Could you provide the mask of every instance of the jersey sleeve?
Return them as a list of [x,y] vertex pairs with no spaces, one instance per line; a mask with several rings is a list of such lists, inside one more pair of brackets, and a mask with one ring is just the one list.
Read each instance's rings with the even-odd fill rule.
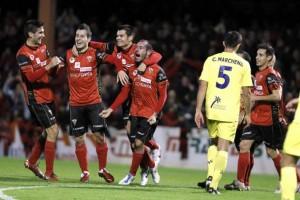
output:
[[45,67],[39,68],[39,69],[34,71],[30,60],[27,56],[23,55],[18,55],[16,58],[18,64],[20,68],[21,72],[26,78],[29,82],[34,82],[42,77],[47,71]]
[[162,56],[161,54],[155,51],[153,51],[148,58],[146,58],[143,62],[146,66],[156,64],[161,60]]
[[279,89],[281,85],[281,81],[279,77],[278,77],[274,74],[271,73],[267,75],[266,80],[267,86],[269,91],[276,90],[278,90]]
[[202,72],[199,78],[199,80],[203,80],[208,82],[209,80],[209,69],[210,61],[209,59],[211,58],[207,58],[203,66]]
[[246,63],[244,73],[243,72],[241,83],[242,83],[241,86],[245,87],[249,87],[248,86],[250,87],[253,86],[253,82],[251,74],[251,69],[249,63]]

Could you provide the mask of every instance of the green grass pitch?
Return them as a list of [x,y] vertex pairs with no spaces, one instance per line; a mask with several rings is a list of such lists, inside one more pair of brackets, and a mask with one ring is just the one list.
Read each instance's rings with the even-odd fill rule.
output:
[[[116,183],[125,176],[129,169],[129,166],[123,165],[109,164],[108,168],[115,177],[115,183],[111,184],[104,183],[104,180],[99,178],[97,174],[97,163],[91,162],[89,166],[90,170],[90,182],[86,184],[79,182],[80,172],[77,161],[67,161],[55,160],[55,171],[59,177],[60,181],[55,183],[51,183],[41,180],[36,177],[28,170],[24,168],[23,163],[24,160],[7,158],[0,158],[0,197],[9,199],[11,197],[18,200],[109,200],[192,200],[208,200],[212,199],[225,200],[273,200],[280,199],[280,195],[272,193],[278,184],[277,176],[259,175],[253,175],[251,185],[253,191],[245,191],[241,192],[235,191],[226,191],[222,188],[224,184],[232,181],[235,176],[233,173],[225,173],[220,185],[221,196],[208,195],[204,190],[197,188],[196,183],[204,179],[206,172],[198,170],[169,168],[162,167],[158,168],[161,176],[161,181],[159,185],[154,185],[150,176],[148,185],[144,187],[139,185],[140,179],[140,174],[138,173],[133,184],[129,186],[120,186]],[[44,170],[44,159],[39,166]],[[298,193],[296,199],[300,200],[300,196]]]

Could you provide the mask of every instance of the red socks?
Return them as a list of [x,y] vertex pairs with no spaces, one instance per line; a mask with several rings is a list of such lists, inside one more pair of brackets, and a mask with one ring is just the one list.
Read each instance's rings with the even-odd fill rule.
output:
[[53,172],[53,168],[55,156],[55,142],[46,141],[44,152],[45,156],[46,166],[46,176],[50,176]]
[[144,154],[145,153],[139,153],[133,152],[132,159],[132,161],[130,169],[130,174],[134,176],[135,176],[139,166],[143,158]]
[[247,152],[243,153],[239,153],[238,164],[237,178],[240,182],[244,183],[245,181],[246,173],[247,175],[247,170],[250,165],[250,152]]
[[272,159],[274,163],[274,165],[276,169],[280,179],[281,176],[281,172],[280,174],[281,167],[280,163],[281,159],[281,155],[279,154],[274,158]]
[[100,170],[106,167],[107,160],[107,156],[108,148],[106,143],[102,144],[101,146],[101,144],[97,144],[96,146],[96,150],[98,158],[99,170]]
[[84,143],[82,144],[76,145],[76,149],[75,151],[80,167],[82,172],[87,171],[88,171],[88,167],[87,154],[87,149],[85,144]]
[[249,186],[250,184],[250,177],[252,169],[254,165],[254,157],[252,152],[250,155],[250,165],[248,167],[246,175],[244,184],[246,185],[244,186]]

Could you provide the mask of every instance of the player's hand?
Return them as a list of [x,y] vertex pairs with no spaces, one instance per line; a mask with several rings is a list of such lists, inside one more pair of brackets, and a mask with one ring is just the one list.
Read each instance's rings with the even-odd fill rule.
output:
[[108,118],[111,114],[113,111],[113,109],[109,108],[104,110],[98,115],[103,118]]
[[50,62],[46,67],[47,70],[49,70],[57,66],[63,62],[58,58],[60,57],[55,56],[51,58]]
[[197,110],[195,114],[194,120],[198,128],[201,128],[201,125],[205,124],[204,123],[204,119],[203,115],[201,111]]
[[121,83],[123,86],[129,83],[129,78],[125,71],[121,70],[120,70],[117,75],[117,82],[121,82]]
[[253,101],[257,101],[257,96],[253,94],[251,94],[250,97],[250,101],[255,102]]
[[298,104],[299,99],[297,98],[291,100],[286,104],[286,108],[288,112],[295,112]]
[[250,115],[246,115],[243,120],[244,128],[248,127],[249,125],[250,127],[251,120]]
[[149,118],[147,121],[150,125],[152,125],[156,123],[157,121],[157,114],[155,113],[153,113]]
[[80,54],[79,53],[75,45],[73,45],[72,49],[72,53],[74,57],[76,57]]

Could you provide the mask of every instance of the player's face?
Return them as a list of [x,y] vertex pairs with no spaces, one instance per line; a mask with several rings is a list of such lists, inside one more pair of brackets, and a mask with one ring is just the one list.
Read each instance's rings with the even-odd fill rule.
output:
[[75,40],[75,44],[77,49],[84,49],[88,47],[88,43],[90,42],[90,38],[87,36],[87,32],[86,30],[82,30],[80,29],[76,31]]
[[132,36],[128,36],[125,30],[118,30],[117,33],[116,38],[116,42],[117,46],[121,48],[125,48],[131,44],[132,40]]
[[268,65],[269,61],[268,58],[269,60],[269,58],[266,53],[266,50],[264,49],[259,49],[257,50],[256,61],[256,65],[259,67],[263,67],[267,65]]
[[42,40],[45,36],[44,28],[43,26],[38,28],[37,29],[35,33],[31,33],[29,34],[31,38],[33,44],[38,45],[40,45],[42,42]]
[[145,58],[147,54],[147,52],[146,43],[144,42],[139,42],[138,41],[137,46],[135,53],[135,61],[138,62],[142,62]]

